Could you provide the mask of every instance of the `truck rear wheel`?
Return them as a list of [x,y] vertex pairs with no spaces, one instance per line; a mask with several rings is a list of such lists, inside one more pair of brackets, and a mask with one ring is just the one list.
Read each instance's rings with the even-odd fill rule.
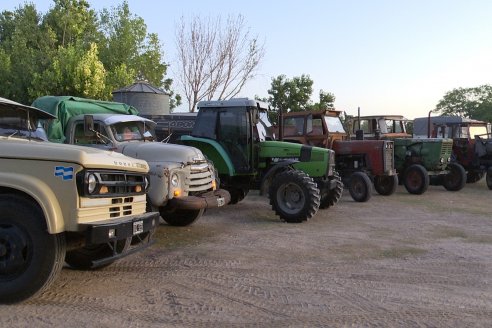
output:
[[450,172],[443,177],[443,185],[447,191],[459,191],[465,186],[467,178],[466,172],[462,165],[455,163],[450,163],[447,168]]
[[372,183],[369,177],[365,173],[361,172],[355,172],[350,176],[349,185],[349,192],[353,199],[358,202],[366,202],[371,198],[372,194]]
[[335,172],[336,187],[334,189],[330,190],[322,190],[322,188],[320,188],[321,196],[320,205],[319,209],[325,209],[335,205],[339,200],[342,196],[343,192],[343,183],[338,173],[339,172]]
[[[131,237],[129,238],[123,239],[116,241],[116,245],[117,246],[113,247],[108,244],[102,244],[86,246],[75,250],[68,251],[65,257],[65,261],[71,268],[79,270],[87,270],[95,268],[93,265],[93,261],[95,261],[106,258],[112,256],[114,252],[120,254],[126,251],[130,246],[132,239]],[[102,265],[98,265],[97,268],[101,268],[106,267],[113,263],[116,260],[112,260]]]
[[387,175],[380,175],[375,177],[374,180],[374,186],[376,191],[381,195],[388,196],[393,194],[396,190],[398,183],[398,177],[396,174],[391,176]]
[[48,234],[45,219],[41,209],[25,199],[12,195],[0,195],[0,302],[5,303],[19,302],[45,290],[57,277],[63,266],[66,247],[64,234]]
[[488,171],[487,169],[486,178],[486,183],[489,189],[492,190],[492,167],[489,167]]
[[168,224],[172,226],[186,226],[190,225],[200,218],[204,214],[204,209],[194,210],[190,210],[180,209],[168,210],[160,207],[159,212],[163,220]]
[[429,176],[426,169],[422,165],[418,164],[413,164],[405,170],[403,179],[404,185],[407,191],[412,194],[423,194],[428,188],[430,181]]
[[319,209],[320,201],[320,192],[312,178],[305,173],[298,170],[288,170],[275,176],[270,186],[269,193],[270,203],[274,211],[283,220],[289,223],[299,223],[307,220],[314,216]]

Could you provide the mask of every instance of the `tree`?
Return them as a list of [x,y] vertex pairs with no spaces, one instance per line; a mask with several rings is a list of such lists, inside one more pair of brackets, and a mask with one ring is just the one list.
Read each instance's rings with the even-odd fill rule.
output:
[[257,68],[264,55],[264,46],[259,44],[257,38],[249,38],[249,31],[244,29],[244,17],[240,15],[236,17],[229,17],[224,27],[220,18],[214,20],[210,18],[206,19],[196,16],[188,23],[182,18],[180,23],[176,27],[176,43],[178,50],[178,56],[177,60],[179,64],[177,75],[185,97],[188,102],[190,112],[194,112],[196,104],[201,100],[217,99],[221,100],[231,98],[238,94],[247,82],[255,76]]
[[149,33],[142,18],[131,14],[126,1],[111,10],[103,9],[99,18],[96,12],[90,8],[87,0],[54,0],[54,5],[44,16],[38,13],[32,4],[25,5],[12,12],[6,10],[0,14],[0,91],[3,96],[20,102],[29,104],[38,96],[49,94],[58,95],[69,95],[110,100],[112,91],[143,79],[156,86],[162,88],[171,95],[171,108],[179,104],[180,100],[179,94],[173,97],[172,80],[166,77],[167,65],[163,60],[163,51],[157,34]]
[[316,103],[311,106],[310,109],[317,110],[334,109],[334,103],[336,98],[334,94],[329,92],[325,92],[321,89],[319,93],[319,99],[320,97],[319,103]]
[[454,89],[446,93],[436,106],[435,111],[443,115],[457,116],[470,118],[485,121],[492,122],[492,85],[480,85],[482,86],[470,88],[460,88]]

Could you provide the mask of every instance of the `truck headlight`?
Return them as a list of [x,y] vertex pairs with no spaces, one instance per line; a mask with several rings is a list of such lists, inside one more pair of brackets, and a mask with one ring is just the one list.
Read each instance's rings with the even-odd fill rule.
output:
[[179,184],[179,178],[177,174],[173,174],[171,177],[171,184],[173,187],[177,187]]
[[87,189],[89,194],[93,194],[97,188],[98,182],[97,178],[94,173],[93,175],[92,173],[88,175],[87,180]]

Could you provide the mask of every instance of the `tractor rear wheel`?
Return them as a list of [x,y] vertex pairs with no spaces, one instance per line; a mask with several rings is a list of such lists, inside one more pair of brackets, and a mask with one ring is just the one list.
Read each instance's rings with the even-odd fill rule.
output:
[[488,171],[487,169],[486,178],[486,183],[489,189],[492,190],[492,167],[489,167]]
[[269,189],[270,204],[277,215],[283,220],[289,223],[299,223],[308,220],[316,214],[319,208],[320,202],[320,192],[312,178],[302,171],[296,170],[289,170],[280,173],[274,177]]
[[349,185],[349,190],[350,194],[355,201],[360,202],[366,202],[371,198],[372,194],[372,183],[370,179],[366,173],[360,172],[355,172],[350,176]]
[[430,181],[428,173],[426,169],[422,165],[418,164],[413,164],[407,168],[404,172],[403,182],[406,189],[409,193],[414,194],[423,194],[428,188]]
[[462,165],[455,163],[450,163],[447,168],[450,172],[444,176],[443,181],[443,185],[447,191],[459,191],[465,186],[467,178],[466,172]]
[[398,177],[396,174],[391,176],[387,175],[380,175],[375,177],[374,180],[374,186],[376,191],[381,195],[388,196],[394,193],[396,190],[398,183]]

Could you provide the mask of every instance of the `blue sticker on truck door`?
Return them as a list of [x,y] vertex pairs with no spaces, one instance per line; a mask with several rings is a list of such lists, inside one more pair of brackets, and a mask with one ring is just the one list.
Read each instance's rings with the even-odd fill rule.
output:
[[72,180],[73,178],[73,174],[74,170],[73,167],[69,167],[57,166],[55,168],[54,175],[58,177],[62,177],[63,180]]

